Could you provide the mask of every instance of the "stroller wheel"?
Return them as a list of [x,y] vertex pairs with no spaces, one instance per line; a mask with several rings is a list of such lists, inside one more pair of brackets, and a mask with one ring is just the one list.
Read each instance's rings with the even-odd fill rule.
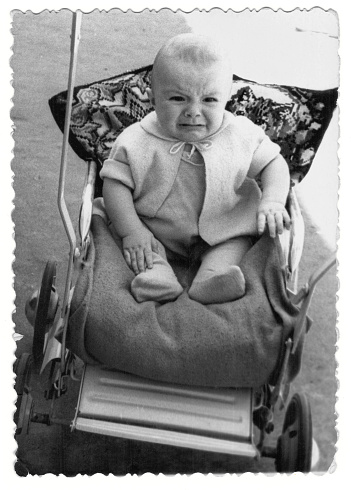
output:
[[303,394],[295,394],[292,398],[289,404],[285,415],[282,435],[279,437],[277,446],[276,469],[278,473],[286,473],[301,472],[306,473],[311,470],[312,446],[312,419],[310,405],[307,397]]
[[15,388],[17,394],[16,409],[14,416],[14,421],[17,426],[16,433],[16,437],[22,434],[28,433],[29,423],[32,410],[32,399],[30,393],[30,382],[32,363],[32,354],[24,353],[14,362],[14,371],[16,375]]
[[31,374],[32,358],[31,354],[25,353],[15,360],[14,367],[14,371],[16,375],[15,388],[17,395],[22,395],[26,388],[30,387],[29,386]]
[[43,275],[37,302],[34,326],[34,331],[32,351],[35,368],[39,370],[43,360],[44,354],[44,349],[45,335],[47,331],[47,325],[52,319],[52,314],[50,310],[52,310],[51,300],[52,295],[56,295],[55,285],[56,275],[56,262],[52,261],[48,261],[45,268]]
[[16,432],[15,434],[16,438],[22,437],[28,434],[33,411],[33,400],[30,392],[24,392],[18,399],[17,404],[18,404],[16,412],[14,416],[14,420],[17,426]]

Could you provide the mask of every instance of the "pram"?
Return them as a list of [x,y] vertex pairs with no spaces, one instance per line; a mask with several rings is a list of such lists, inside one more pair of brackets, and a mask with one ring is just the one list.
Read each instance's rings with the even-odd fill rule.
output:
[[[119,436],[142,438],[182,445],[189,445],[250,456],[268,454],[269,450],[262,442],[256,447],[252,442],[252,426],[251,413],[255,424],[264,428],[263,434],[271,429],[271,409],[275,404],[275,397],[286,383],[278,379],[270,381],[277,390],[261,390],[259,400],[254,389],[250,388],[249,380],[235,380],[234,386],[241,386],[240,390],[234,390],[214,380],[212,386],[201,388],[184,387],[180,384],[165,385],[156,381],[147,382],[137,377],[117,373],[94,367],[88,361],[85,371],[81,394],[76,417],[72,424],[76,429],[103,431]],[[50,378],[51,394],[54,400],[64,392],[66,375],[73,373],[73,353],[78,352],[73,347],[72,330],[76,311],[78,287],[75,287],[75,297],[69,298],[77,280],[69,274],[69,297],[61,301],[53,319],[54,311],[46,313],[50,303],[47,299],[54,287],[55,267],[50,262],[44,275],[37,306],[33,352],[35,364],[54,367]],[[88,262],[92,248],[98,249],[97,243],[99,231],[105,232],[95,215],[90,227],[90,207],[96,160],[91,159],[89,166],[89,176],[83,199],[85,204],[82,209],[80,222],[81,238],[78,246],[74,244],[70,261],[73,273],[80,272],[79,265],[84,260]],[[284,468],[282,458],[291,452],[290,440],[296,443],[296,439],[287,436],[302,431],[295,417],[293,423],[288,422],[277,451],[277,470],[282,471],[295,471],[302,467]],[[302,396],[298,396],[289,412],[300,413],[296,418],[304,420],[302,413],[309,413]],[[132,96],[130,76],[125,74],[121,78],[126,96]],[[23,392],[20,412],[28,413],[30,405],[29,393]],[[131,398],[130,391],[135,392],[134,415],[130,407],[126,409],[125,400]],[[140,85],[148,78],[146,69],[134,74]],[[97,410],[92,412],[90,393],[96,394],[95,399],[100,399]],[[118,423],[106,409],[107,404],[112,408]],[[52,353],[56,346],[60,352],[61,361],[57,362],[57,352]],[[302,444],[306,449],[307,455],[309,437],[305,435],[306,440]],[[305,329],[305,316],[301,316],[301,328]],[[26,426],[25,419],[19,418],[19,426]],[[203,415],[201,425],[199,420],[205,406],[208,412]],[[289,369],[281,366],[280,372],[286,374]],[[107,402],[107,395],[113,393],[119,396],[114,396]],[[97,102],[93,101],[89,107],[95,110]],[[43,351],[43,332],[47,337]],[[277,364],[277,356],[272,356],[273,364]],[[286,354],[286,364],[289,365],[290,355]],[[243,365],[242,372],[248,374],[248,370]],[[289,342],[285,334],[282,343]],[[294,346],[300,343],[293,337]],[[209,384],[210,380],[208,372],[205,377]],[[102,111],[94,112],[102,118]],[[66,340],[72,348],[66,349]],[[256,383],[261,385],[261,380],[255,378]],[[232,407],[234,403],[236,407],[234,416]],[[144,425],[140,413],[144,412]],[[276,347],[278,340],[271,339]],[[76,118],[71,127],[77,126]],[[168,393],[167,402],[163,393]],[[244,98],[244,94],[240,100],[242,106]],[[129,417],[121,417],[122,412]],[[227,419],[222,413],[228,413]],[[89,354],[94,354],[90,347]],[[43,363],[41,358],[44,352]],[[267,359],[266,353],[262,356]]]

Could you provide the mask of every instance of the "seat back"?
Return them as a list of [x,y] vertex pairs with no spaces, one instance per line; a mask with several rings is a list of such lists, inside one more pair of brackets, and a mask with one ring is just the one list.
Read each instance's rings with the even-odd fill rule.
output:
[[[321,91],[278,85],[268,85],[246,80],[233,74],[232,92],[225,109],[236,115],[244,115],[261,127],[272,140],[280,145],[282,154],[289,166],[292,182],[300,182],[307,173],[330,121],[337,102],[338,93],[337,88]],[[95,160],[100,168],[109,154],[114,141],[124,128],[137,121],[153,110],[145,90],[150,86],[152,65],[75,88],[72,109],[70,137],[70,143],[75,152],[84,160]],[[67,93],[65,90],[51,98],[49,104],[55,121],[63,132]],[[98,179],[96,195],[100,195],[101,183]]]

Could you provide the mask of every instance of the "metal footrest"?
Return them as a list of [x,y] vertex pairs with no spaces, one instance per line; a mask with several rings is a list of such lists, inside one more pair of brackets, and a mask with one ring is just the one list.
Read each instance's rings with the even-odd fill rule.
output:
[[204,388],[183,386],[157,382],[128,374],[87,365],[82,380],[81,390],[73,427],[80,430],[136,440],[146,441],[204,450],[254,457],[257,453],[256,447],[252,444],[252,394],[250,389]]

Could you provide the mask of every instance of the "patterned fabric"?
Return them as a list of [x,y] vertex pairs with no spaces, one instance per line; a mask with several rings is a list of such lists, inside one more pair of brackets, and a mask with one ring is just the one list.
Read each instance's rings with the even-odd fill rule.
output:
[[[244,115],[263,128],[268,136],[281,147],[281,153],[289,164],[292,182],[300,182],[307,173],[330,121],[337,102],[338,93],[337,88],[321,91],[276,85],[265,85],[243,79],[233,75],[232,95],[225,108],[235,115]],[[114,141],[124,128],[137,121],[153,110],[147,96],[146,90],[150,85],[152,65],[87,85],[76,87],[74,91],[70,133],[70,143],[74,151],[84,160],[95,160],[100,167],[109,154]],[[51,98],[49,104],[55,121],[63,132],[67,90]],[[97,182],[97,194],[101,193],[101,182]]]

